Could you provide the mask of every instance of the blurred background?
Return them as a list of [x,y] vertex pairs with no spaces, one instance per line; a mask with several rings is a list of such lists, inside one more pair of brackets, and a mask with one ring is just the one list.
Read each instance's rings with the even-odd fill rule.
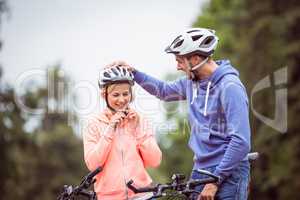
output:
[[[297,116],[300,109],[299,88],[300,44],[300,2],[295,0],[263,0],[259,1],[247,0],[210,0],[162,1],[154,0],[150,2],[138,0],[119,1],[92,0],[88,1],[54,0],[0,0],[0,123],[0,199],[14,200],[18,199],[27,200],[39,199],[48,200],[56,198],[64,184],[78,184],[83,176],[88,172],[83,161],[82,130],[88,117],[100,111],[105,105],[99,94],[97,83],[98,72],[104,65],[115,60],[124,60],[138,69],[161,79],[173,80],[184,74],[177,73],[175,60],[172,56],[164,54],[164,49],[179,32],[191,27],[205,27],[215,29],[221,41],[213,59],[228,59],[239,70],[241,79],[246,86],[251,103],[250,107],[252,135],[252,150],[261,153],[260,158],[252,164],[250,199],[297,200],[300,183],[300,127]],[[163,161],[159,169],[148,169],[156,182],[168,181],[171,174],[178,172],[189,175],[192,165],[192,153],[187,145],[189,134],[186,106],[184,102],[164,103],[144,92],[140,87],[136,86],[133,106],[141,113],[147,116],[155,129],[157,138],[163,153]]]

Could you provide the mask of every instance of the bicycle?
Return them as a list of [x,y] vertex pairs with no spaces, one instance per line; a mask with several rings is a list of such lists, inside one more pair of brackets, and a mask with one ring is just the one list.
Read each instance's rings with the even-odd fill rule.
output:
[[89,190],[88,189],[91,185],[95,183],[96,179],[95,181],[94,176],[96,175],[103,170],[101,169],[103,168],[99,167],[97,169],[91,172],[84,177],[79,185],[74,187],[71,185],[64,185],[63,190],[63,192],[58,196],[57,200],[76,200],[74,199],[78,196],[82,196],[87,197],[88,200],[97,200],[95,191]]

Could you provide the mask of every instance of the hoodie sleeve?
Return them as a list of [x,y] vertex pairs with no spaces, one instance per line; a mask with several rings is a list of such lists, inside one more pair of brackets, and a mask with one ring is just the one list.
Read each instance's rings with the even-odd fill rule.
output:
[[134,73],[134,80],[142,87],[148,92],[152,95],[153,95],[162,100],[166,101],[185,100],[186,98],[186,88],[187,82],[186,78],[182,78],[172,82],[164,82],[154,78],[144,73],[140,72],[136,70]]
[[138,126],[136,130],[137,130],[137,139],[138,145],[137,147],[140,153],[140,155],[144,163],[144,166],[149,167],[157,167],[160,165],[162,157],[162,153],[157,143],[151,128],[148,123],[146,119],[140,117],[140,121]]
[[87,166],[90,171],[94,170],[98,167],[104,165],[111,150],[113,135],[113,131],[109,129],[107,125],[103,123],[96,119],[90,119],[86,128],[84,131],[83,135],[84,153],[84,159]]
[[233,170],[238,166],[239,162],[243,160],[247,155],[250,150],[250,130],[249,119],[248,98],[245,90],[243,86],[237,83],[228,83],[224,89],[221,94],[221,103],[224,110],[227,123],[227,129],[229,136],[230,134],[231,139],[226,150],[223,158],[220,163],[217,167],[215,173],[217,175],[221,177],[221,182],[232,173]]

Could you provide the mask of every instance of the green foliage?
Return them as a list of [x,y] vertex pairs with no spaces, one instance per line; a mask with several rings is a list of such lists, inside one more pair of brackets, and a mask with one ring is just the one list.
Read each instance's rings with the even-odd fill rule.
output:
[[[68,124],[68,116],[74,118],[73,114],[66,110],[62,113],[54,109],[50,112],[44,107],[47,112],[38,116],[33,115],[25,112],[16,104],[14,90],[10,87],[1,83],[0,88],[0,149],[0,188],[1,196],[6,199],[18,199],[31,200],[38,199],[49,200],[55,199],[60,192],[64,184],[79,184],[81,178],[87,171],[83,162],[83,154],[82,141],[74,133],[72,128]],[[42,105],[46,105],[48,92],[46,87],[41,87],[34,91],[28,91],[20,97],[26,106],[32,108],[36,108]],[[39,121],[39,125],[31,132],[26,132],[25,125],[33,118]],[[53,80],[57,82],[59,68],[55,67],[48,72],[55,74]],[[55,105],[59,105],[64,100],[54,96]]]
[[[193,156],[192,152],[188,146],[189,135],[190,131],[187,119],[187,114],[185,102],[171,102],[163,104],[166,110],[166,124],[170,125],[169,131],[160,133],[159,143],[163,154],[162,162],[159,168],[154,171],[150,171],[156,181],[161,182],[169,182],[172,175],[176,173],[180,173],[185,175],[187,179],[189,178],[192,166]],[[166,80],[173,80],[177,78],[179,74],[169,74],[166,76]],[[172,124],[176,124],[176,130],[172,129]]]

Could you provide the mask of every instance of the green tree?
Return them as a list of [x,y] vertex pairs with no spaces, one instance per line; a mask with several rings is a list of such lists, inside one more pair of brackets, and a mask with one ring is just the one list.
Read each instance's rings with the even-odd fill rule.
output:
[[[151,171],[151,173],[155,178],[156,181],[161,182],[166,182],[170,181],[171,176],[175,173],[179,173],[184,174],[188,179],[192,168],[193,152],[188,148],[189,133],[190,131],[187,119],[187,115],[186,106],[183,102],[167,102],[169,103],[164,103],[164,107],[167,112],[165,118],[168,131],[159,133],[159,142],[163,155],[162,163],[159,168]],[[167,80],[173,80],[178,78],[178,74],[169,74],[164,78]],[[176,125],[175,129],[171,127],[175,124]]]
[[13,101],[14,97],[13,89],[10,87],[3,84],[1,78],[0,93],[0,138],[0,163],[1,161],[0,170],[0,188],[1,194],[6,194],[10,189],[10,182],[14,177],[16,173],[17,169],[16,162],[14,156],[16,146],[20,146],[22,148],[27,145],[26,140],[27,135],[24,134],[22,127],[24,123],[24,119],[20,116],[20,110]]
[[[76,117],[65,103],[65,101],[69,94],[66,86],[70,80],[67,76],[63,76],[59,65],[49,69],[45,80],[48,76],[52,77],[51,82],[44,86],[40,86],[34,83],[32,88],[26,88],[22,95],[16,93],[12,86],[4,82],[2,78],[3,74],[3,70],[0,65],[0,188],[1,198],[9,200],[22,199],[27,200],[38,199],[49,200],[55,199],[62,188],[63,184],[78,184],[81,178],[87,171],[83,163],[83,152],[81,139],[76,136],[72,128],[69,124],[70,120],[76,123]],[[45,111],[42,115],[36,115],[26,112],[16,101],[17,96],[27,108],[35,109],[43,107]],[[8,12],[7,0],[0,0],[0,27],[2,24],[2,18],[3,14]],[[32,120],[38,121],[38,126],[29,131],[25,128],[32,125]],[[56,109],[48,106],[51,103]],[[0,50],[2,42],[0,38]]]
[[[35,90],[26,89],[23,95],[15,94],[14,89],[1,83],[0,98],[0,107],[1,111],[0,116],[0,153],[1,157],[0,174],[0,188],[2,196],[6,199],[42,199],[46,200],[55,199],[62,188],[63,184],[78,184],[81,178],[87,171],[83,162],[83,152],[81,139],[77,137],[70,125],[68,125],[69,119],[77,119],[68,108],[61,110],[52,109],[51,113],[46,106],[48,103],[48,90],[48,86],[35,88]],[[15,96],[21,99],[24,105],[33,109],[43,107],[46,112],[38,116],[25,112],[16,102]],[[53,75],[54,86],[60,80],[66,83],[66,77],[60,77],[59,67],[54,67],[49,70]],[[39,121],[38,126],[28,133],[25,128],[32,118]],[[65,99],[54,95],[51,100],[54,105],[60,105]],[[66,90],[62,92],[67,95]]]

